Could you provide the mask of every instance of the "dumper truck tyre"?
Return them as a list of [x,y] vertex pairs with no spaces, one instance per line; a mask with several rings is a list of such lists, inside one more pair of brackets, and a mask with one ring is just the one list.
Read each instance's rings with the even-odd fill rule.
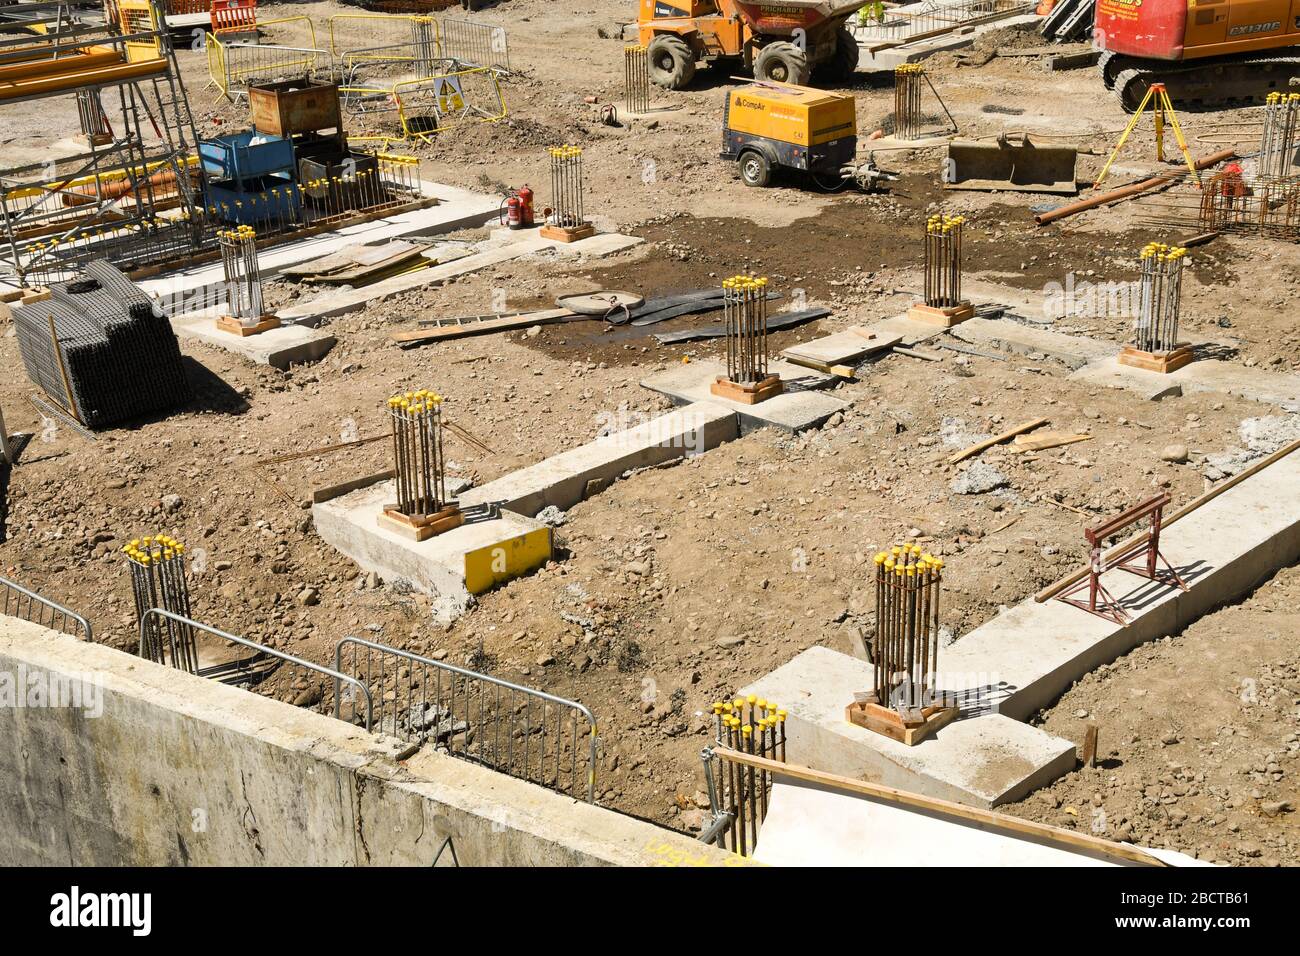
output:
[[859,47],[856,39],[846,25],[841,25],[837,30],[835,39],[836,43],[835,51],[832,57],[818,68],[817,75],[826,81],[839,83],[849,81],[856,71],[859,59]]
[[739,173],[743,181],[747,186],[756,187],[765,187],[771,185],[772,175],[772,165],[768,158],[760,150],[753,148],[747,148],[740,153],[737,162]]
[[675,35],[661,34],[652,39],[647,48],[647,55],[650,79],[657,85],[666,89],[679,90],[687,86],[694,77],[696,65],[694,55],[689,46],[683,39]]
[[753,71],[755,79],[799,85],[807,85],[812,75],[806,52],[794,44],[786,41],[778,41],[766,45],[759,52],[754,61]]

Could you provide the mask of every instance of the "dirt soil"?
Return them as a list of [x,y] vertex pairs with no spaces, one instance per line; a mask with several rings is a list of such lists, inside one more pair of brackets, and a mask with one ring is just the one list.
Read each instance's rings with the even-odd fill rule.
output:
[[[689,91],[654,94],[667,111],[607,127],[583,97],[620,98],[626,0],[572,4],[511,0],[474,15],[508,29],[513,73],[503,83],[509,118],[446,132],[432,145],[393,144],[420,157],[425,180],[492,192],[530,182],[547,202],[544,146],[565,142],[584,146],[590,208],[598,225],[645,238],[644,245],[607,259],[573,262],[542,254],[370,304],[330,323],[339,343],[321,363],[284,372],[244,364],[222,349],[183,344],[198,397],[186,410],[83,438],[33,411],[11,324],[2,320],[0,400],[10,429],[36,435],[0,488],[2,573],[90,615],[102,641],[133,647],[133,598],[119,549],[128,539],[163,530],[196,550],[193,589],[197,618],[316,661],[331,661],[336,641],[354,633],[458,663],[490,660],[496,674],[585,702],[601,720],[600,802],[689,832],[701,823],[699,757],[708,705],[817,644],[845,650],[872,625],[869,556],[888,543],[916,539],[949,561],[946,627],[958,637],[1084,561],[1082,528],[1164,488],[1182,503],[1205,490],[1204,458],[1239,447],[1241,421],[1282,411],[1226,395],[1190,394],[1156,403],[1067,380],[1065,367],[1046,359],[942,353],[937,363],[889,354],[834,391],[853,406],[822,430],[799,436],[763,430],[676,466],[633,474],[567,513],[558,561],[490,593],[450,628],[434,622],[426,599],[395,582],[372,582],[315,535],[304,501],[312,489],[386,468],[383,442],[312,456],[310,450],[383,433],[382,401],[393,392],[428,386],[447,396],[449,416],[492,448],[492,454],[453,444],[453,473],[481,483],[667,409],[666,401],[637,384],[652,371],[719,352],[717,342],[661,347],[647,333],[699,323],[689,318],[638,331],[586,321],[399,351],[387,335],[422,318],[496,311],[550,305],[559,294],[614,287],[652,296],[705,287],[740,271],[765,273],[785,296],[831,307],[831,317],[773,336],[774,349],[902,312],[918,293],[921,222],[938,209],[971,217],[966,275],[1017,294],[1068,281],[1132,281],[1141,245],[1195,234],[1194,219],[1173,227],[1154,221],[1198,201],[1191,186],[1036,228],[1031,210],[1063,200],[1036,194],[945,192],[938,185],[941,149],[880,151],[876,161],[902,175],[889,195],[824,194],[792,184],[749,190],[717,155],[728,69],[704,70]],[[1167,841],[1235,862],[1296,861],[1292,816],[1262,817],[1264,804],[1290,799],[1267,764],[1295,751],[1295,715],[1272,709],[1295,695],[1294,568],[1254,596],[1081,682],[1044,720],[1049,730],[1078,738],[1080,708],[1101,715],[1105,747],[1121,765],[1072,775],[1015,811],[1086,826],[1093,792],[1101,792],[1108,819],[1139,843]],[[965,137],[1016,130],[1080,146],[1079,180],[1093,177],[1127,119],[1091,69],[1047,75],[1029,58],[994,58],[977,67],[944,53],[925,63]],[[1183,311],[1185,335],[1244,365],[1284,373],[1300,366],[1293,310],[1300,249],[1268,240],[1223,238],[1193,251]],[[1092,440],[1030,456],[997,447],[980,456],[1006,479],[992,494],[957,494],[949,484],[971,466],[942,463],[953,450],[1037,415]],[[0,157],[38,156],[52,129],[76,131],[75,111],[57,102],[2,117]],[[202,50],[179,54],[202,133],[246,126],[246,111],[212,97]],[[859,75],[851,87],[863,133],[885,124],[893,104],[890,80]],[[1216,151],[1223,136],[1251,140],[1231,111],[1184,116],[1195,153]],[[1155,171],[1153,137],[1143,128],[1111,175],[1115,186]],[[1132,318],[1082,312],[1060,327],[1118,342],[1126,338]],[[261,15],[325,17],[357,8],[322,2],[261,5]],[[976,52],[1040,42],[1033,32],[1000,30],[977,41]],[[310,699],[312,689],[302,679],[263,687],[288,700]],[[1241,676],[1255,679],[1261,704],[1233,709]],[[277,280],[268,286],[277,305],[305,295]],[[1168,808],[1188,810],[1180,828],[1156,818]],[[1240,806],[1210,806],[1223,793]]]

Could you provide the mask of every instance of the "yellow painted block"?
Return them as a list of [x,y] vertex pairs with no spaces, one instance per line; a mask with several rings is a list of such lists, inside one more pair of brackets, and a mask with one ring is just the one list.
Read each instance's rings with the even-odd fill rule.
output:
[[552,532],[550,528],[540,528],[516,537],[466,553],[464,559],[466,589],[472,594],[480,594],[499,584],[532,571],[541,566],[552,557]]

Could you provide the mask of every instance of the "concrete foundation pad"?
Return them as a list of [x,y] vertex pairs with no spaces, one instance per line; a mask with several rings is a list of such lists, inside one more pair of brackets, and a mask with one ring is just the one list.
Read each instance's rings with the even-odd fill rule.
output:
[[1005,319],[984,319],[976,318],[963,323],[954,331],[954,336],[967,342],[1032,358],[1039,356],[1059,362],[1072,369],[1079,369],[1091,363],[1114,358],[1121,349],[1117,344],[1081,336],[1070,335],[1044,328],[1035,328]]
[[532,517],[548,505],[566,510],[588,497],[589,482],[596,481],[602,488],[627,471],[701,453],[738,437],[739,429],[736,413],[711,402],[692,404],[625,431],[603,436],[585,445],[566,451],[460,495],[462,506],[495,503],[508,510]]
[[232,352],[254,364],[269,365],[282,370],[294,365],[315,362],[327,355],[337,340],[334,336],[318,330],[294,325],[286,325],[250,336],[239,336],[219,330],[215,323],[216,310],[210,312],[172,318],[171,323],[178,337],[197,341]]
[[871,688],[872,665],[823,647],[812,647],[782,667],[741,690],[741,696],[752,694],[775,702],[787,711],[788,760],[811,768],[983,808],[1016,800],[1074,768],[1077,761],[1075,744],[999,714],[964,715],[918,745],[908,746],[845,721],[844,710],[856,693]]
[[1300,454],[1290,454],[1163,529],[1160,552],[1185,580],[1186,590],[1113,569],[1103,574],[1103,584],[1122,604],[1130,620],[1123,625],[1056,600],[1038,604],[1032,598],[1002,613],[940,652],[937,686],[957,696],[963,716],[914,748],[847,723],[843,712],[855,692],[871,689],[872,669],[868,663],[822,648],[813,648],[741,691],[777,702],[788,712],[789,760],[813,768],[975,805],[990,806],[1016,799],[1073,768],[1074,745],[1021,722],[1052,703],[1079,678],[1144,642],[1177,633],[1217,606],[1247,593],[1273,572],[1300,560]]
[[1170,397],[1180,397],[1183,393],[1183,386],[1170,375],[1120,365],[1117,359],[1106,359],[1083,366],[1070,374],[1069,380],[1105,387],[1124,389],[1137,394],[1145,401],[1158,401]]
[[465,524],[419,543],[378,523],[384,505],[395,500],[393,481],[387,481],[312,505],[314,525],[321,538],[352,559],[365,571],[373,571],[390,580],[402,578],[434,598],[434,613],[442,620],[452,620],[465,610],[472,595],[481,593],[500,583],[536,569],[552,557],[551,531],[547,526],[523,515],[503,510],[495,518],[487,507],[464,507]]
[[[962,866],[985,868],[1015,866],[1120,866],[1133,864],[1115,855],[1043,840],[985,823],[897,805],[885,800],[871,799],[846,790],[777,775],[752,858],[770,866],[869,866],[873,867]],[[1150,856],[1176,866],[1207,866],[1212,865],[1178,852],[1142,848]]]
[[1292,453],[1161,531],[1161,552],[1189,584],[1187,591],[1151,582],[1122,570],[1105,572],[1101,581],[1125,606],[1132,620],[1124,626],[1056,600],[1039,604],[1030,599],[998,615],[940,653],[939,686],[979,697],[983,705],[1015,719],[1025,719],[1054,701],[1079,678],[1142,643],[1177,633],[1213,608],[1248,592],[1271,573],[1300,559],[1300,453]]
[[642,380],[641,386],[665,395],[681,406],[701,402],[716,405],[734,412],[738,417],[741,435],[768,426],[796,432],[819,426],[837,412],[847,408],[850,403],[816,391],[831,384],[834,377],[780,361],[769,362],[769,372],[780,376],[785,390],[782,394],[752,405],[736,402],[713,394],[709,388],[717,378],[726,374],[725,365],[715,361],[700,361],[676,365]]
[[1300,376],[1267,372],[1224,361],[1196,360],[1170,373],[1152,372],[1119,364],[1115,358],[1109,358],[1089,364],[1070,375],[1072,379],[1117,388],[1122,388],[1149,395],[1170,388],[1178,388],[1177,394],[1196,392],[1216,392],[1279,406],[1292,411],[1300,409]]

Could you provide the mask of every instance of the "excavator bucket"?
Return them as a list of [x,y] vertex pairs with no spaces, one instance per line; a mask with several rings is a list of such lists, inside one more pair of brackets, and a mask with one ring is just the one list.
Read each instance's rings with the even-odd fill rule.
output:
[[967,190],[1006,190],[1074,195],[1079,191],[1075,176],[1077,149],[1072,146],[1045,145],[1031,142],[1028,136],[1022,133],[1003,133],[993,142],[955,140],[950,142],[944,179],[946,189]]

